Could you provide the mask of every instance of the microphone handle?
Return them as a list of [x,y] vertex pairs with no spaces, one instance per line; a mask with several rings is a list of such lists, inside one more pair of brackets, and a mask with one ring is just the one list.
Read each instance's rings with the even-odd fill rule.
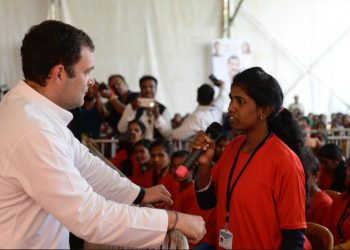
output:
[[182,164],[184,166],[189,169],[190,169],[199,157],[201,155],[202,151],[199,149],[194,149],[188,156],[184,161]]

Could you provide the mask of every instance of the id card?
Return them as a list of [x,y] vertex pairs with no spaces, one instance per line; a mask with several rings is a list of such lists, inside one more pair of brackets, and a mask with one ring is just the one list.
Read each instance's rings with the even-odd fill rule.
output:
[[232,249],[233,236],[231,232],[225,229],[221,229],[220,231],[219,240],[219,246],[226,249]]

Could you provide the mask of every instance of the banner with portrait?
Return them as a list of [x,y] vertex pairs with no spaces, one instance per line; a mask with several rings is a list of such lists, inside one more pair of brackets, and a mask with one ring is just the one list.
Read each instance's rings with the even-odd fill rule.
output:
[[215,39],[211,45],[212,74],[218,79],[224,81],[224,99],[225,97],[224,106],[224,111],[226,111],[229,104],[229,100],[230,86],[232,82],[233,77],[238,73],[248,68],[253,66],[253,60],[252,55],[251,46],[250,42],[244,39]]

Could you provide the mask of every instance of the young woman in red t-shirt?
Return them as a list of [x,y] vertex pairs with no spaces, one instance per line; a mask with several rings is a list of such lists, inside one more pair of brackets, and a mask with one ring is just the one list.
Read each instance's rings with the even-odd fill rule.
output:
[[341,194],[340,196],[335,198],[333,202],[329,213],[327,219],[327,226],[333,234],[334,242],[334,249],[350,249],[350,158],[347,162],[346,173],[346,191]]
[[281,248],[302,249],[304,242],[304,231],[306,227],[305,214],[305,177],[303,167],[298,156],[303,150],[304,142],[302,132],[297,122],[289,111],[282,108],[283,94],[280,86],[274,78],[257,66],[246,70],[236,75],[231,86],[230,96],[231,100],[228,110],[229,121],[232,129],[240,131],[242,135],[235,138],[227,146],[222,156],[212,170],[210,165],[215,149],[214,141],[203,132],[199,132],[193,143],[193,148],[201,149],[202,153],[198,160],[199,167],[196,176],[197,201],[202,208],[217,207],[217,232],[219,240],[217,244],[221,247],[228,249],[277,249]]

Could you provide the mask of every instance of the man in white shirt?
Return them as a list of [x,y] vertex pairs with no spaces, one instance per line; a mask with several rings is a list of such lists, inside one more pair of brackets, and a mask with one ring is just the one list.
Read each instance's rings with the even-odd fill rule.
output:
[[126,133],[128,122],[129,122],[135,119],[140,120],[145,124],[146,129],[145,134],[145,138],[150,140],[162,138],[168,138],[171,133],[171,126],[170,115],[168,109],[164,105],[160,103],[155,100],[158,82],[156,78],[150,75],[146,75],[141,77],[139,81],[140,91],[140,98],[146,98],[151,101],[150,103],[151,105],[147,107],[143,106],[139,99],[135,99],[135,101],[127,105],[124,110],[121,118],[118,124],[118,131],[122,133]]
[[95,243],[144,248],[152,248],[161,245],[167,231],[175,227],[184,233],[190,241],[198,242],[205,233],[203,218],[170,211],[130,206],[130,204],[149,203],[160,201],[171,203],[170,194],[163,186],[157,186],[147,189],[143,189],[122,177],[98,158],[89,153],[88,149],[79,142],[67,128],[72,116],[67,110],[82,106],[85,93],[94,82],[91,73],[93,69],[93,54],[94,46],[89,36],[82,31],[61,22],[51,20],[32,27],[23,39],[21,50],[24,79],[4,96],[0,104],[0,117],[7,117],[0,120],[0,248],[48,248],[65,249],[69,248],[68,236],[70,231],[76,235],[90,242]]
[[200,86],[197,90],[197,98],[198,106],[194,112],[188,115],[179,127],[173,130],[172,135],[172,139],[183,141],[187,140],[198,133],[201,130],[205,131],[208,126],[213,122],[222,123],[223,113],[223,96],[222,98],[223,90],[223,81],[217,81],[220,85],[218,95],[214,101],[214,91],[213,87],[208,84],[204,84]]

